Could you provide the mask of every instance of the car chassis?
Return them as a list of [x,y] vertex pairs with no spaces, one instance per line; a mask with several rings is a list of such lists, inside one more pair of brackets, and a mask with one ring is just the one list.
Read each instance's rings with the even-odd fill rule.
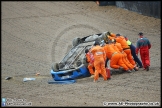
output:
[[90,49],[93,45],[95,40],[99,40],[101,42],[103,40],[103,36],[104,36],[106,32],[102,32],[104,33],[95,34],[83,37],[84,38],[77,38],[79,37],[74,38],[72,43],[73,47],[70,50],[65,56],[59,63],[53,62],[51,68],[52,68],[50,72],[51,72],[52,77],[55,81],[70,80],[83,77],[87,77],[91,75],[90,74],[88,70],[87,65],[85,53],[85,49]]

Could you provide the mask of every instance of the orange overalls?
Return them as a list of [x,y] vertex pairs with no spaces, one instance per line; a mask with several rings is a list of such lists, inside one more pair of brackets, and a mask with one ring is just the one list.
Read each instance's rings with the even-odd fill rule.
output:
[[115,44],[119,51],[122,55],[122,59],[123,61],[130,70],[132,70],[134,67],[129,61],[127,58],[127,54],[123,51],[123,48],[122,48],[120,43],[116,42]]
[[116,34],[112,33],[111,32],[109,36],[108,34],[108,39],[110,39],[111,40],[116,38]]
[[106,44],[104,47],[105,53],[106,51],[106,56],[107,56],[109,60],[110,58],[110,67],[116,69],[120,69],[118,68],[123,67],[123,69],[127,71],[128,70],[130,69],[124,64],[124,63],[122,59],[122,55],[117,51],[114,49],[114,44]]
[[127,57],[131,64],[134,66],[136,65],[135,61],[133,59],[130,48],[127,43],[124,37],[122,36],[118,36],[114,39],[116,39],[116,41],[120,43],[123,49],[123,50],[127,55]]
[[110,36],[114,38],[116,37],[116,34],[112,33],[110,33]]
[[95,70],[94,77],[94,81],[98,80],[99,76],[100,73],[104,79],[105,80],[107,80],[106,70],[105,65],[106,55],[104,50],[103,47],[102,47],[98,45],[97,45],[93,47],[92,48],[90,51],[93,55],[94,57],[94,64]]
[[88,64],[88,69],[91,75],[95,74],[94,73],[94,69],[93,71],[94,65],[94,58],[92,53],[88,52],[87,54],[86,52],[86,56]]

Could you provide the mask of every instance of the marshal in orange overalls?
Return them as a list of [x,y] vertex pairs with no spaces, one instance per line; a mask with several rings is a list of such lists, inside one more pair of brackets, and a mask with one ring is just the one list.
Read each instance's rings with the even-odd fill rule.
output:
[[127,54],[123,51],[123,48],[122,48],[120,43],[116,42],[114,44],[118,49],[118,50],[122,55],[122,59],[123,61],[130,70],[134,69],[134,67],[129,61],[127,58]]
[[86,56],[88,64],[88,69],[91,75],[94,75],[94,68],[93,70],[94,66],[94,57],[92,53],[88,51],[87,53],[86,51]]
[[130,48],[127,43],[124,37],[120,35],[119,36],[115,36],[117,37],[115,38],[117,42],[119,42],[121,45],[123,49],[123,50],[127,55],[127,57],[130,62],[134,67],[136,64],[132,56]]
[[106,70],[105,65],[106,55],[104,50],[103,47],[99,46],[100,45],[99,42],[95,42],[94,46],[95,45],[96,46],[92,47],[93,48],[89,51],[92,53],[94,57],[94,64],[95,70],[94,79],[94,83],[97,79],[98,81],[99,75],[100,73],[104,79],[105,80],[107,80]]
[[127,71],[128,70],[130,69],[124,64],[124,63],[122,59],[122,55],[117,51],[113,48],[113,44],[106,44],[104,47],[105,53],[106,51],[106,56],[107,56],[109,60],[110,58],[110,67],[116,69],[120,69],[118,68],[123,67],[123,69]]

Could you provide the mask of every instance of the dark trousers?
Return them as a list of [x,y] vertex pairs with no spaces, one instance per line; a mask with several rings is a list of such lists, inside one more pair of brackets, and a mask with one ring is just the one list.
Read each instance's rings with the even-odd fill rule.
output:
[[143,67],[142,63],[138,57],[135,52],[136,48],[132,43],[130,46],[132,57],[133,55],[134,60],[139,66],[141,69]]
[[110,59],[106,58],[105,65],[106,68],[107,66],[107,64],[109,60]]

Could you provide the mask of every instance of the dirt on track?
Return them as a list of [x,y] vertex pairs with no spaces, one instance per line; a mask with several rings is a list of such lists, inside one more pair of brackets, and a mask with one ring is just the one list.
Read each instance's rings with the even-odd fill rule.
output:
[[[161,47],[161,19],[146,16],[114,6],[98,6],[95,2],[91,1],[83,2],[85,1],[70,1],[68,2],[64,1],[54,2],[56,1],[42,2],[10,2],[2,1],[1,8],[1,35],[2,33],[1,47],[1,97],[9,100],[24,99],[26,103],[32,103],[32,106],[103,106],[104,101],[107,106],[109,102],[150,102],[154,104],[161,106]],[[114,33],[119,33],[129,38],[135,46],[138,37],[138,33],[143,32],[146,37],[150,40],[152,47],[150,50],[150,58],[151,62],[150,71],[146,71],[140,70],[136,72],[113,75],[112,76],[111,80],[105,81],[100,77],[97,83],[94,83],[92,78],[87,78],[77,79],[77,82],[72,84],[47,84],[48,80],[52,79],[50,73],[52,61],[59,62],[66,54],[72,46],[72,40],[76,37],[82,37],[103,32],[110,31]],[[23,82],[24,77],[33,77],[37,79],[35,81]],[[12,76],[11,80],[4,80],[8,76]],[[39,71],[40,75],[36,76],[36,75]]]

